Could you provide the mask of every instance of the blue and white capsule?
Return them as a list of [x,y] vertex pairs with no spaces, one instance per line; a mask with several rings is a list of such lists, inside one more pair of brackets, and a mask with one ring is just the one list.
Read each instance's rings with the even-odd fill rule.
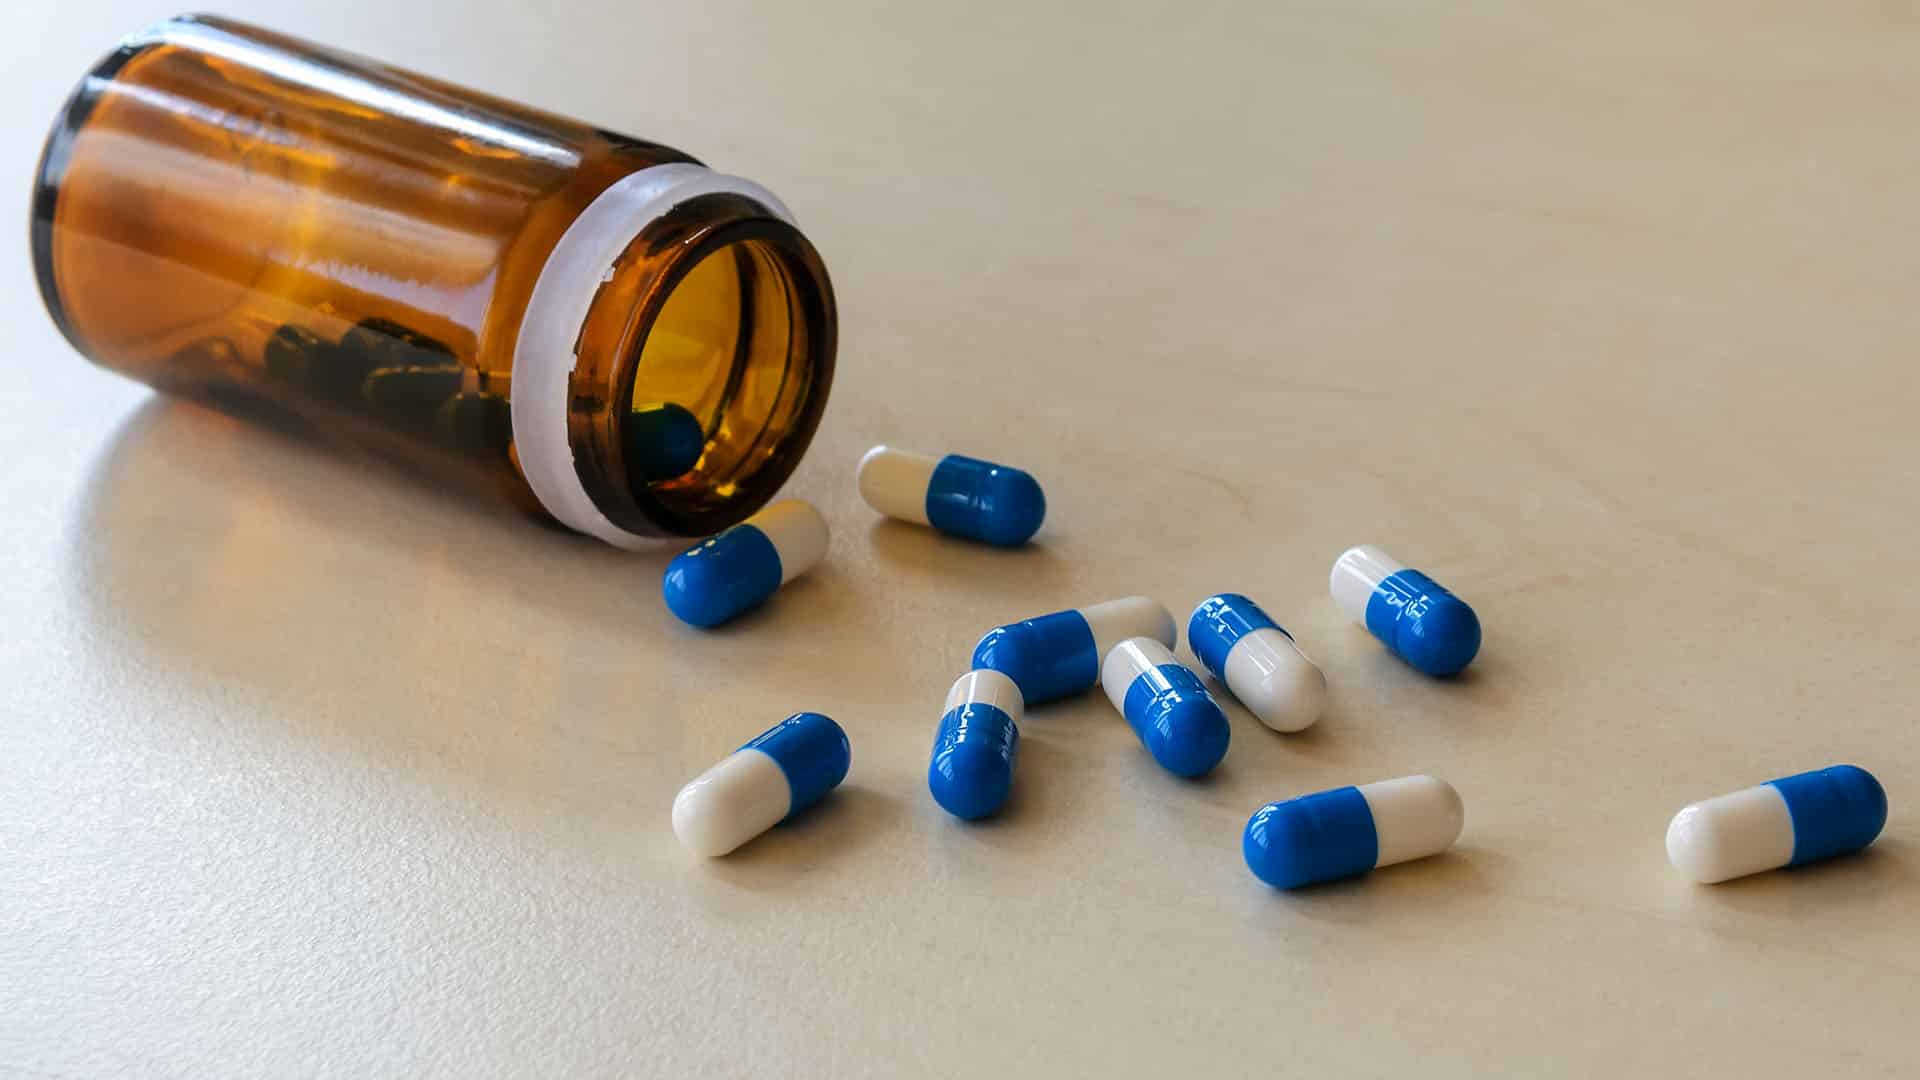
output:
[[1193,612],[1188,625],[1188,643],[1203,666],[1228,687],[1232,694],[1269,728],[1282,732],[1298,732],[1316,723],[1328,698],[1325,674],[1300,650],[1291,635],[1245,595],[1225,593],[1203,600]]
[[1671,865],[1699,884],[1713,884],[1768,870],[1821,860],[1861,850],[1876,840],[1885,823],[1888,809],[1885,792],[1875,777],[1857,766],[1843,764],[1790,776],[1686,806],[1672,819],[1665,840]]
[[1024,545],[1041,528],[1046,512],[1045,496],[1038,482],[1026,471],[952,453],[938,459],[883,445],[872,448],[859,462],[856,481],[863,499],[877,512],[898,520],[929,526],[945,533],[1001,547]]
[[1054,613],[998,627],[983,636],[972,654],[972,668],[1000,671],[1016,683],[1029,707],[1084,692],[1101,680],[1101,664],[1115,646],[1128,638],[1148,637],[1171,649],[1178,633],[1171,613],[1161,603],[1140,595]]
[[705,432],[698,418],[683,406],[668,401],[639,406],[621,418],[621,439],[630,486],[644,489],[648,485],[681,476],[695,467],[704,452]]
[[959,678],[950,690],[935,739],[928,774],[929,790],[939,806],[960,819],[973,820],[993,815],[1002,807],[1011,793],[1019,738],[1018,724],[1023,717],[1024,701],[1018,686],[1004,674],[989,670],[974,670]]
[[1454,845],[1464,825],[1464,808],[1458,793],[1448,783],[1430,776],[1418,775],[1319,792],[1265,805],[1252,815],[1243,834],[1243,855],[1250,870],[1263,882],[1280,889],[1291,889],[1363,874],[1378,868],[1438,854]]
[[805,501],[790,499],[774,503],[744,521],[683,552],[669,563],[663,578],[663,594],[669,610],[686,623],[703,629],[718,626],[766,601],[779,588],[821,562],[828,547],[828,525],[816,509]]
[[1454,675],[1465,668],[1477,654],[1481,641],[1481,624],[1471,607],[1419,571],[1409,569],[1375,546],[1365,545],[1348,549],[1334,564],[1329,583],[1335,603],[1353,620],[1362,624],[1397,656],[1427,675],[1438,677]]
[[1155,638],[1137,637],[1120,642],[1107,656],[1102,667],[1102,685],[1113,706],[1121,712],[1156,762],[1172,773],[1189,778],[1205,775],[1225,757],[1230,739],[1229,720],[1193,672],[1176,661],[1168,647]]
[[779,823],[812,806],[843,781],[850,767],[850,744],[839,724],[821,713],[801,712],[781,721],[687,784],[676,797],[672,811],[673,829],[683,845],[700,856],[713,857],[729,853]]

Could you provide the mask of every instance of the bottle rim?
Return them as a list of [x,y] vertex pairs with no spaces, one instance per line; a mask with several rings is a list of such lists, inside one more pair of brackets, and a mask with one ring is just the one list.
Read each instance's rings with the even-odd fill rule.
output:
[[[623,254],[647,229],[690,200],[717,195],[736,195],[764,210],[764,216],[722,224],[679,252],[650,292],[653,315],[685,274],[705,256],[730,245],[758,241],[798,245],[812,255],[786,207],[772,192],[749,180],[688,163],[670,163],[637,171],[608,186],[572,223],[549,254],[530,295],[514,349],[511,402],[512,435],[521,471],[543,508],[564,526],[628,550],[656,549],[663,539],[706,535],[748,516],[772,497],[799,459],[797,450],[764,467],[748,490],[721,510],[686,515],[630,491],[618,460],[618,422],[598,432],[575,416],[576,373],[582,363],[576,348],[601,285],[611,279]],[[804,449],[816,430],[831,379],[834,350],[831,291],[814,299],[822,315],[821,340],[809,342],[818,388],[785,438]],[[633,394],[640,353],[631,349],[594,378],[596,394],[623,405]],[[830,289],[821,270],[818,285]]]

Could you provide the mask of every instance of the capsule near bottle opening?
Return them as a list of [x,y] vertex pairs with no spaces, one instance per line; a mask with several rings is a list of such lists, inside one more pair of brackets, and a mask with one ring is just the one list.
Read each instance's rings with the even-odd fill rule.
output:
[[439,483],[492,494],[619,546],[714,533],[751,515],[781,487],[808,446],[825,406],[834,366],[836,312],[825,266],[780,200],[754,182],[713,171],[682,153],[232,21],[191,15],[131,35],[84,79],[54,122],[36,177],[30,237],[40,291],[53,320],[81,354],[124,375],[282,426],[367,448]]

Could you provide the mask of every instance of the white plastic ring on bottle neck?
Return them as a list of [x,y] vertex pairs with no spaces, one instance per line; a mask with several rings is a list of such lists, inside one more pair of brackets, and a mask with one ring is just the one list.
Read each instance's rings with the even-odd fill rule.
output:
[[791,226],[791,212],[770,192],[754,182],[689,163],[672,163],[636,171],[605,189],[570,225],[548,257],[532,290],[514,350],[510,423],[522,473],[544,509],[565,526],[627,550],[660,547],[664,538],[633,533],[610,521],[595,503],[577,473],[569,435],[568,412],[577,341],[599,286],[608,279],[618,258],[644,229],[682,203],[705,195],[732,194],[751,199]]

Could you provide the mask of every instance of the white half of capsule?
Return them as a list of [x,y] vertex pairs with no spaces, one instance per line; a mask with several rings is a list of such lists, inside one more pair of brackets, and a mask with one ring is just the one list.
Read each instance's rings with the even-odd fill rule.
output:
[[1229,651],[1223,666],[1223,679],[1234,696],[1271,730],[1296,733],[1313,725],[1324,710],[1327,697],[1326,675],[1301,651],[1291,637],[1271,627],[1263,627],[1238,639]]
[[1174,646],[1177,634],[1176,625],[1170,611],[1160,602],[1144,596],[1130,596],[1077,609],[1088,625],[1095,643],[1095,662],[1104,669],[1105,661],[1119,643],[1135,638],[1145,638],[1157,642],[1169,650]]
[[1687,805],[1672,820],[1666,835],[1667,852],[1673,867],[1700,884],[1712,884],[1784,866],[1791,862],[1795,851],[1795,831],[1790,808],[1778,786],[1763,784]]
[[826,554],[829,542],[829,530],[826,521],[816,508],[802,499],[786,499],[768,506],[745,520],[765,535],[779,555],[781,567],[781,585],[786,584],[820,563]]
[[1024,698],[1017,684],[1010,678],[1000,672],[988,669],[976,669],[962,676],[952,685],[942,711],[943,715],[962,705],[978,703],[994,707],[1005,713],[1017,726],[1024,717]]
[[940,459],[882,445],[873,448],[862,457],[856,475],[858,489],[864,501],[877,512],[888,517],[920,525],[930,525],[926,509],[928,488]]
[[1372,813],[1377,845],[1376,868],[1431,856],[1447,850],[1456,842],[1464,826],[1464,805],[1456,790],[1449,783],[1428,775],[1414,775],[1357,786]]
[[1337,606],[1352,620],[1364,626],[1369,603],[1383,580],[1407,568],[1375,545],[1362,545],[1348,549],[1334,563],[1330,577],[1330,591]]
[[671,810],[674,833],[688,849],[704,857],[724,856],[779,823],[790,812],[791,792],[785,772],[773,758],[759,749],[749,747],[738,750],[690,782],[678,793]]

